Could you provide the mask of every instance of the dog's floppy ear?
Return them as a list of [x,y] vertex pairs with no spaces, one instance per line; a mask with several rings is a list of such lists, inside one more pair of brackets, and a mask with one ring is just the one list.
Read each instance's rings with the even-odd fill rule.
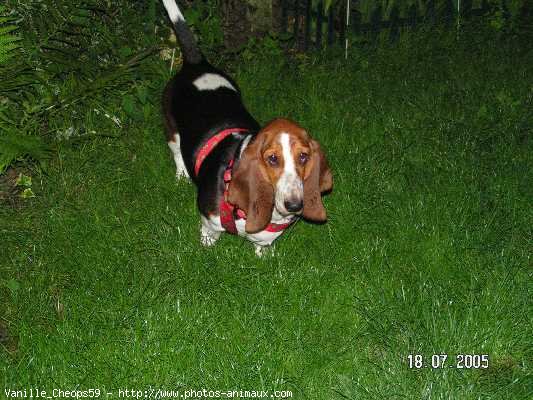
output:
[[245,229],[247,233],[256,233],[265,229],[271,220],[274,203],[274,190],[268,179],[263,164],[261,153],[262,139],[258,137],[243,152],[238,163],[233,170],[233,175],[229,187],[228,201],[246,212],[246,222]]
[[326,211],[323,205],[321,197],[321,193],[332,191],[333,183],[333,177],[324,154],[316,140],[310,140],[311,156],[309,161],[304,179],[304,196],[303,217],[309,220],[317,222],[324,222],[327,218]]

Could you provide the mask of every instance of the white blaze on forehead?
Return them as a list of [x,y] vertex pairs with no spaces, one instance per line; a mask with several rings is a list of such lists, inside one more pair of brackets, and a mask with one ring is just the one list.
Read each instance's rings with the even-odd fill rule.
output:
[[276,185],[275,202],[275,208],[284,216],[287,212],[285,201],[303,200],[303,183],[297,173],[293,156],[291,149],[290,136],[287,132],[282,132],[279,138],[279,143],[281,144],[284,163],[283,171]]
[[163,0],[164,5],[166,9],[170,19],[173,23],[177,23],[178,20],[185,21],[184,17],[178,7],[175,0]]
[[296,174],[295,166],[290,144],[290,137],[288,133],[282,133],[280,137],[280,141],[282,148],[283,157],[284,163],[284,170],[283,175],[291,175]]
[[201,91],[206,90],[215,90],[224,87],[236,91],[235,87],[230,83],[227,79],[220,75],[212,73],[206,73],[201,76],[194,81],[193,84],[197,89]]

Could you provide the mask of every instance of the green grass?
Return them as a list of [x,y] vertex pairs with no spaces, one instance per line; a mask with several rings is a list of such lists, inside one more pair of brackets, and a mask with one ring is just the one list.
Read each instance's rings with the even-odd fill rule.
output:
[[[234,69],[251,112],[264,122],[280,114],[297,120],[323,144],[335,175],[334,192],[325,199],[330,222],[320,226],[300,222],[276,243],[275,255],[257,259],[249,242],[225,234],[214,248],[204,249],[199,242],[199,220],[193,185],[174,181],[174,166],[164,139],[158,101],[164,78],[151,83],[151,108],[141,120],[124,119],[121,131],[103,119],[89,122],[99,134],[113,136],[62,142],[57,149],[57,160],[46,175],[33,177],[34,198],[0,208],[0,388],[76,389],[97,388],[117,394],[119,388],[291,390],[295,399],[526,399],[532,395],[531,257],[532,141],[532,54],[515,44],[424,44],[423,40],[366,54],[353,50],[347,62],[338,55],[277,62],[259,59]],[[456,354],[489,354],[490,369],[409,369],[408,354],[444,354],[452,366]]]

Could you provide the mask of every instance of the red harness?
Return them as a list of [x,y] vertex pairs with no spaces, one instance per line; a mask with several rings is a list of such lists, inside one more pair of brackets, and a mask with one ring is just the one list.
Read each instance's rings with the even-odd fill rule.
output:
[[221,131],[209,139],[203,146],[199,151],[196,159],[194,171],[197,177],[202,164],[205,159],[209,154],[215,147],[217,145],[228,136],[235,132],[243,132],[249,130],[242,128],[230,128]]
[[[227,201],[229,194],[229,184],[231,180],[234,161],[232,158],[229,163],[224,173],[224,181],[225,187],[223,195],[221,198],[219,208],[221,223],[225,230],[232,234],[237,234],[236,220],[241,219],[246,219],[245,212]],[[219,143],[228,136],[235,132],[243,132],[249,130],[242,128],[229,128],[222,131],[210,138],[199,151],[196,159],[194,171],[197,177],[200,169],[203,162],[214,148]],[[296,220],[294,219],[288,223],[280,224],[270,223],[265,229],[265,231],[274,233],[278,232],[282,232],[292,224]]]

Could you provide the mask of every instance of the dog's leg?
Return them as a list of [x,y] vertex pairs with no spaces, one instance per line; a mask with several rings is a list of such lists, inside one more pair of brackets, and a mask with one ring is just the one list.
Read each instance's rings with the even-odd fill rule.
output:
[[173,154],[174,159],[176,166],[176,179],[184,178],[189,179],[189,175],[185,166],[181,152],[180,143],[180,136],[176,133],[173,138],[173,140],[168,141],[168,145]]
[[202,245],[208,247],[213,246],[219,238],[222,232],[213,229],[212,224],[208,219],[201,215],[201,221],[200,240]]
[[263,246],[256,244],[254,244],[255,249],[255,253],[257,257],[261,258],[263,257],[268,253],[271,248],[271,246]]

